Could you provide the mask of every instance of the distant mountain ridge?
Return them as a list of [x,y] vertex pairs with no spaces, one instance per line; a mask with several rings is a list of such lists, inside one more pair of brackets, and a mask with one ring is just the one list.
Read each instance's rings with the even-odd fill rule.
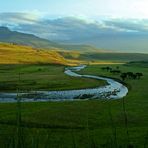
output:
[[48,40],[40,38],[36,36],[31,34],[21,33],[16,31],[12,31],[10,30],[6,27],[0,27],[0,42],[14,43],[22,45],[26,45],[31,46],[38,48],[47,48],[54,47],[58,44],[56,43],[52,42]]
[[89,45],[79,45],[61,44],[47,40],[48,39],[43,39],[31,34],[28,34],[15,31],[11,31],[9,28],[5,27],[0,27],[0,42],[11,43],[21,45],[26,45],[31,46],[37,48],[53,49],[55,48],[67,50],[74,50],[91,51],[89,50],[94,51],[98,50],[94,47]]

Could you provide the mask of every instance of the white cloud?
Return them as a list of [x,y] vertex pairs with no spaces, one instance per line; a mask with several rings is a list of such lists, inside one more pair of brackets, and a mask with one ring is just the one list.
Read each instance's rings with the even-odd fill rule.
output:
[[39,16],[34,13],[0,13],[0,23],[3,24],[8,24],[6,23],[11,24],[32,24],[39,20],[40,18],[40,16]]

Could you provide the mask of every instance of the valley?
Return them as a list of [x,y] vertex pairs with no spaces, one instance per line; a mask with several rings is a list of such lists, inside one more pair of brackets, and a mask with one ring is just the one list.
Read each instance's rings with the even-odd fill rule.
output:
[[[22,147],[27,145],[28,148],[36,147],[40,148],[47,147],[62,147],[66,148],[73,147],[112,147],[143,147],[147,146],[148,120],[147,112],[148,104],[147,100],[148,96],[147,90],[148,78],[148,55],[141,53],[132,53],[110,52],[103,50],[98,50],[90,48],[90,46],[79,45],[79,49],[76,50],[72,45],[67,48],[64,47],[60,48],[51,46],[47,48],[39,48],[32,45],[26,45],[15,43],[8,43],[0,42],[0,93],[18,93],[18,97],[19,99],[14,103],[0,103],[0,143],[2,148],[15,147]],[[20,92],[54,91],[61,91],[76,90],[100,87],[101,88],[107,85],[107,82],[103,80],[89,78],[88,75],[106,77],[121,83],[128,88],[128,94],[120,99],[113,99],[105,98],[100,95],[92,99],[90,95],[83,95],[79,100],[69,101],[60,100],[60,98],[54,102],[50,101],[44,102],[20,102],[21,98],[19,95]],[[85,77],[72,77],[64,73],[66,68],[84,64],[88,66],[86,68],[76,72],[77,74],[87,76]],[[128,78],[122,79],[120,74],[129,72],[136,73],[143,73],[142,77],[134,79]],[[104,69],[104,67],[108,67],[112,70],[119,70],[121,73],[113,73],[110,71]],[[34,94],[26,97],[32,98]]]
[[[147,95],[148,72],[147,68],[143,67],[143,64],[139,62],[138,66],[133,64],[123,65],[107,65],[113,68],[119,67],[120,70],[126,72],[130,71],[135,72],[142,72],[144,76],[139,80],[126,79],[125,82],[129,88],[129,92],[127,96],[122,99],[116,100],[89,100],[85,101],[63,102],[47,102],[25,103],[21,103],[21,108],[15,103],[6,103],[0,104],[0,130],[2,134],[3,132],[3,137],[0,137],[0,141],[4,141],[0,144],[3,148],[9,140],[10,145],[12,145],[12,140],[15,145],[19,139],[21,145],[27,144],[30,148],[34,143],[38,143],[40,148],[41,147],[45,146],[56,147],[59,145],[65,147],[72,147],[73,145],[77,145],[77,147],[85,147],[95,145],[100,146],[105,145],[107,148],[110,144],[114,148],[116,141],[118,144],[118,146],[122,145],[126,146],[130,145],[138,147],[142,147],[146,144],[147,140],[147,126],[148,122],[147,109],[147,101],[148,93]],[[116,78],[120,79],[120,76],[115,74],[110,73],[101,69],[103,65],[90,65],[85,69],[79,72],[82,74],[86,74],[101,75],[109,77]],[[74,77],[74,81],[68,80],[71,84],[75,84],[78,86],[85,85],[85,81],[88,82],[88,79],[80,83],[80,78],[78,82]],[[19,129],[19,133],[14,132],[18,127],[17,119],[19,118],[18,113],[21,112],[21,120]],[[24,72],[33,72],[36,68],[28,67],[24,67],[21,69],[26,71]],[[56,72],[59,68],[54,66]],[[50,80],[52,85],[54,79]],[[32,137],[33,143],[29,139]],[[98,86],[98,81],[94,80],[97,84]],[[90,83],[93,84],[92,79]],[[58,81],[60,84],[61,80]]]

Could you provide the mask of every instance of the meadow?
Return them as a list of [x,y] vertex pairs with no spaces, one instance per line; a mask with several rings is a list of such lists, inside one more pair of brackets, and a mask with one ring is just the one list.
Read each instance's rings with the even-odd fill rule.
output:
[[3,92],[15,92],[19,89],[21,91],[37,91],[60,90],[76,89],[85,88],[89,88],[101,86],[106,84],[106,82],[101,80],[97,81],[93,79],[88,79],[84,78],[78,79],[80,78],[75,78],[68,76],[64,73],[65,66],[59,65],[44,64],[36,65],[30,65],[26,64],[22,65],[18,64],[14,65],[10,64],[9,65],[3,64],[5,65],[0,65],[0,91]]
[[[77,148],[104,147],[133,147],[140,147],[144,148],[148,147],[148,116],[147,112],[148,106],[148,94],[147,90],[148,78],[148,68],[139,64],[137,65],[127,64],[129,65],[118,65],[120,70],[124,72],[132,71],[133,72],[141,72],[145,75],[140,80],[136,79],[137,80],[127,79],[125,82],[129,89],[129,93],[125,98],[117,100],[99,100],[78,101],[56,102],[18,103],[7,103],[0,104],[0,141],[1,147],[10,147],[39,148],[58,147],[69,148],[73,147]],[[59,76],[58,82],[60,82],[66,86],[69,82],[71,86],[66,87],[63,89],[72,88],[81,88],[81,86],[86,87],[94,87],[100,83],[99,81],[85,79],[81,80],[76,78],[69,78],[68,76],[64,76],[62,66],[51,66],[51,70],[49,73],[49,66],[31,66],[22,68],[23,73],[26,75],[31,72],[32,78],[34,78],[33,71],[35,76],[43,72],[38,70],[39,68],[43,68],[44,73],[50,76],[57,74],[56,81]],[[120,79],[120,75],[112,74],[101,69],[102,65],[90,65],[85,69],[80,72],[81,73],[99,75]],[[115,69],[117,65],[107,65]],[[52,76],[50,82],[52,84],[54,80]],[[18,70],[14,69],[12,75]],[[64,78],[64,83],[61,82]],[[3,76],[1,74],[1,81]],[[36,88],[40,88],[37,85]],[[9,74],[8,78],[10,78]]]

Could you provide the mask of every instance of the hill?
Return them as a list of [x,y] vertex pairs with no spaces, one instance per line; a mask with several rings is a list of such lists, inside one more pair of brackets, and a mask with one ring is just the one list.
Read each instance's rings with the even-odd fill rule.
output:
[[0,42],[11,43],[15,44],[31,46],[35,48],[39,48],[52,49],[50,48],[54,49],[58,49],[56,48],[63,50],[70,50],[87,51],[94,51],[98,50],[98,49],[92,46],[88,45],[76,45],[66,44],[62,44],[50,41],[46,39],[43,39],[31,34],[28,34],[15,31],[12,31],[6,27],[0,27]]
[[31,34],[21,33],[16,31],[12,31],[10,30],[6,27],[0,27],[0,42],[13,43],[15,44],[26,45],[38,48],[47,48],[56,47],[57,43],[52,42],[48,40],[37,37],[36,36]]
[[124,62],[139,61],[148,60],[148,54],[134,53],[127,53],[111,52],[100,52],[94,51],[96,52],[79,52],[74,51],[68,52],[70,51],[63,51],[65,52],[61,51],[63,52],[58,52],[67,59],[84,60],[82,61],[97,62],[97,61],[104,62],[102,61],[107,62],[122,62],[126,63]]
[[97,51],[91,52],[86,52],[72,51],[62,50],[57,48],[55,51],[55,48],[50,48],[50,50],[44,49],[38,49],[28,46],[16,45],[8,43],[0,43],[0,64],[28,64],[26,63],[33,64],[46,63],[55,64],[70,65],[84,63],[92,63],[92,64],[96,62],[124,62],[139,61],[148,60],[148,54],[128,53],[113,53],[95,52]]
[[[22,33],[14,31],[9,30],[7,27],[0,27],[0,42],[5,42],[5,44],[0,44],[0,59],[1,57],[0,63],[28,63],[26,62],[33,63],[53,63],[66,64],[67,60],[65,59],[69,59],[69,63],[73,63],[80,61],[85,61],[94,63],[95,62],[105,61],[106,62],[122,62],[139,61],[148,60],[148,54],[130,53],[109,52],[106,50],[100,50],[92,46],[88,45],[81,45],[61,44],[44,39],[38,37],[34,35]],[[41,49],[46,49],[44,50],[39,50]],[[29,54],[27,53],[31,53],[31,55]],[[9,43],[11,44],[6,44]]]
[[90,60],[94,60],[105,61],[113,61],[124,62],[135,61],[148,60],[148,54],[136,53],[124,53],[116,52],[112,52],[110,53],[85,53],[80,56],[80,58],[84,59],[86,58]]
[[148,68],[148,60],[144,61],[135,61],[129,62],[125,65],[128,66],[133,66],[144,67]]
[[53,50],[49,50],[35,49],[31,47],[27,46],[23,46],[17,45],[0,43],[0,64],[23,64],[32,63],[30,64],[42,63],[59,64],[68,64],[68,61],[62,56],[57,52]]

